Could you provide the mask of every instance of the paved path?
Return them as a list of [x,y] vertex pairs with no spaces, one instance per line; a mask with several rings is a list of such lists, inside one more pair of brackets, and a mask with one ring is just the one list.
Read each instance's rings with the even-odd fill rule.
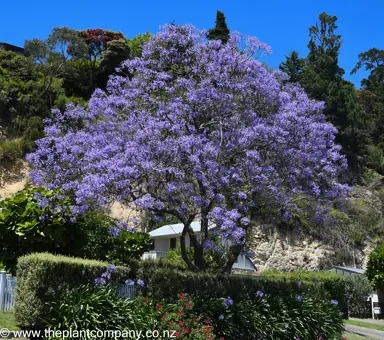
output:
[[358,321],[372,324],[384,326],[384,322],[383,320],[369,319],[350,318],[349,319],[349,320]]
[[384,340],[384,331],[382,331],[371,329],[356,326],[352,325],[346,324],[344,326],[346,331],[352,332],[357,334],[373,338],[374,339]]

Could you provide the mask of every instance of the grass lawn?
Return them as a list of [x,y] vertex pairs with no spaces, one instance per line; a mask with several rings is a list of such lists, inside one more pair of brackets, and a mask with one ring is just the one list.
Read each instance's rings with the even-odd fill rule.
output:
[[16,326],[14,318],[14,314],[13,311],[0,311],[0,329],[2,328],[6,328],[10,330],[19,330],[19,327]]
[[352,320],[344,320],[344,323],[347,324],[348,324],[361,327],[372,329],[383,331],[384,331],[384,324],[382,325],[373,324],[365,322]]
[[348,340],[374,340],[373,338],[367,337],[366,337],[359,335],[347,332],[342,335]]

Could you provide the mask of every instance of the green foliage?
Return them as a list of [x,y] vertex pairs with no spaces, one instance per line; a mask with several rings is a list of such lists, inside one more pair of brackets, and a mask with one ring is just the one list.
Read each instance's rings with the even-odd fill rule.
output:
[[[49,304],[59,300],[71,291],[82,285],[93,285],[95,278],[100,277],[102,273],[106,271],[108,263],[99,261],[61,256],[57,256],[46,253],[38,253],[24,256],[19,258],[17,270],[17,282],[15,302],[15,317],[18,325],[25,329],[45,328],[43,320],[48,317],[50,308]],[[125,279],[131,277],[131,270],[127,267],[117,267],[117,272],[112,274],[114,282],[124,282]]]
[[[133,329],[134,319],[136,319],[131,306],[132,302],[122,297],[118,296],[114,290],[108,287],[95,287],[82,285],[66,293],[60,298],[49,303],[49,309],[44,321],[47,327],[55,331],[59,330],[64,331],[73,330],[71,331],[98,330],[104,331],[107,330],[122,330]],[[98,339],[108,339],[111,337],[98,337]],[[79,337],[79,339],[88,339],[85,337]]]
[[116,264],[124,264],[131,259],[138,259],[148,247],[149,235],[145,233],[122,230],[118,236],[113,236],[110,231],[112,226],[116,226],[116,222],[108,216],[92,212],[86,215],[78,216],[76,221],[71,218],[71,202],[69,197],[61,196],[59,190],[53,191],[42,188],[29,188],[18,192],[14,195],[1,201],[0,202],[0,260],[4,262],[8,269],[14,272],[18,256],[34,252],[42,252],[47,251],[55,253],[105,261]]
[[142,53],[142,48],[145,43],[149,42],[151,35],[149,32],[145,32],[147,33],[137,35],[133,38],[128,40],[129,47],[130,51],[130,59],[136,58],[137,57],[141,57]]
[[23,154],[23,140],[19,138],[17,139],[8,140],[4,141],[0,141],[0,160],[6,159],[10,160],[14,160],[20,158]]
[[305,65],[305,60],[301,58],[299,58],[299,53],[296,51],[292,51],[289,56],[284,56],[286,57],[286,61],[281,63],[279,67],[281,71],[282,71],[288,74],[290,82],[295,83],[299,81],[300,79],[300,75]]
[[310,285],[313,283],[316,287],[319,283],[323,288],[329,295],[333,299],[337,300],[342,307],[343,303],[345,294],[345,283],[343,277],[335,273],[328,271],[310,272],[312,271],[301,271],[285,273],[273,271],[265,271],[260,275],[263,277],[279,281],[282,280],[289,282],[294,283],[300,282],[301,284]]
[[[217,251],[210,249],[204,249],[204,257],[205,269],[207,272],[220,273],[222,269],[226,263],[227,259],[224,255]],[[172,250],[168,251],[164,257],[159,259],[159,261],[174,267],[187,269],[186,262],[182,259],[180,243],[176,248]],[[188,257],[192,260],[194,257],[194,248],[188,246],[187,251]]]
[[[262,297],[256,296],[251,299],[238,303],[234,303],[224,315],[224,319],[220,320],[216,312],[214,317],[216,321],[215,333],[226,338],[234,338],[240,333],[244,339],[252,339],[254,335],[275,339],[318,339],[321,334],[327,339],[339,339],[343,329],[343,324],[341,314],[337,306],[333,305],[329,300],[317,296],[285,295],[281,294],[279,295],[263,295]],[[219,304],[219,308],[223,309]]]
[[[282,339],[283,330],[289,323],[289,340],[294,335],[299,335],[304,339],[311,339],[322,330],[331,339],[335,339],[341,330],[342,319],[339,309],[344,295],[344,278],[332,272],[268,273],[260,277],[250,277],[239,275],[214,275],[203,273],[184,272],[164,267],[160,267],[153,261],[132,262],[131,267],[118,267],[112,278],[112,283],[122,282],[128,278],[141,278],[146,283],[142,292],[145,298],[140,296],[128,305],[107,288],[101,288],[100,291],[80,286],[90,284],[106,270],[107,263],[45,254],[33,254],[20,258],[18,266],[18,281],[16,303],[16,321],[24,328],[44,328],[44,318],[50,327],[60,329],[70,328],[76,323],[80,328],[85,326],[92,317],[96,320],[94,327],[137,329],[175,329],[187,338],[208,339],[207,334],[202,329],[208,330],[213,336],[229,338],[244,332],[244,339],[249,338],[250,334],[272,335],[277,339]],[[113,317],[116,323],[106,321],[115,313],[119,313],[125,317],[126,321],[118,317]],[[225,307],[223,298],[230,297],[234,302],[233,306]],[[105,298],[111,300],[103,307],[97,307]],[[332,304],[331,300],[339,300],[339,306]],[[88,308],[76,308],[87,304]],[[117,311],[109,311],[113,307]]]
[[86,241],[81,250],[81,256],[87,258],[107,261],[111,263],[124,265],[130,262],[131,259],[139,259],[144,252],[148,249],[149,243],[149,234],[140,232],[131,232],[127,230],[122,230],[117,236],[113,236],[110,231],[112,226],[116,226],[116,225],[113,219],[105,215],[92,213],[83,217],[78,227],[84,232]]
[[373,286],[379,288],[384,288],[384,246],[378,246],[374,251],[370,253],[366,271],[365,270],[365,275]]
[[223,275],[196,273],[177,270],[165,267],[157,267],[156,263],[152,262],[142,261],[139,267],[133,270],[133,278],[136,277],[143,279],[146,284],[144,288],[144,294],[158,300],[168,299],[176,296],[177,292],[182,291],[192,296],[204,299],[216,297],[229,296],[235,301],[247,299],[252,296],[259,290],[272,295],[297,294],[306,294],[312,292],[317,292],[322,296],[326,296],[329,300],[334,299],[338,301],[341,308],[343,305],[345,289],[343,277],[331,272],[268,273],[258,277],[239,275]]
[[63,95],[59,95],[61,96],[58,96],[54,104],[55,108],[57,108],[62,112],[64,112],[66,108],[67,105],[72,103],[73,104],[78,105],[84,107],[86,107],[87,103],[86,102],[83,98],[79,97],[67,97]]
[[258,338],[279,339],[318,339],[321,335],[327,339],[339,340],[343,329],[341,314],[337,306],[333,305],[331,301],[316,295],[299,295],[291,294],[269,295],[260,291],[256,294],[244,300],[225,305],[224,297],[212,297],[204,299],[179,292],[173,303],[140,297],[136,299],[133,305],[135,314],[140,316],[142,330],[153,326],[160,331],[170,329],[176,330],[176,336],[187,339],[253,339]]
[[[30,188],[18,192],[14,195],[1,201],[0,202],[0,259],[11,271],[15,271],[17,257],[32,252],[41,251],[62,252],[66,253],[70,252],[70,248],[75,249],[79,246],[84,239],[80,237],[80,233],[78,233],[74,223],[71,223],[64,215],[69,212],[69,198],[59,199],[57,197],[58,192],[40,188]],[[36,200],[36,195],[43,197],[47,201],[47,205],[43,206]]]
[[353,317],[364,318],[371,316],[371,312],[370,303],[367,301],[373,289],[367,278],[361,275],[351,275],[345,277],[345,290],[348,303],[348,308],[349,316]]
[[224,43],[225,43],[229,40],[230,36],[230,31],[226,23],[226,17],[225,17],[223,12],[219,11],[217,11],[216,16],[216,21],[215,26],[214,28],[209,30],[208,33],[208,39],[211,40],[220,40]]

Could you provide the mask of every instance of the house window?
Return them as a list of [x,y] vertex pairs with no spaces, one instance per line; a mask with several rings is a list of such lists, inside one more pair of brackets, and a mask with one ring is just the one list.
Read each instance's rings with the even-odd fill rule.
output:
[[151,251],[155,250],[155,240],[150,240],[149,246],[149,250]]
[[170,249],[175,249],[176,247],[176,238],[171,238],[170,241]]

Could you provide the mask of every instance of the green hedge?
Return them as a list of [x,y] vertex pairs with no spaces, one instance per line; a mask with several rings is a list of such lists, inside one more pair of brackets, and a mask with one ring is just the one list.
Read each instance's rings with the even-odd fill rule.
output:
[[145,294],[159,300],[168,300],[176,296],[178,292],[182,292],[203,298],[222,297],[230,296],[233,300],[242,300],[253,296],[259,290],[265,293],[277,296],[287,295],[317,294],[329,300],[337,300],[341,309],[343,306],[345,291],[345,283],[343,277],[333,272],[306,272],[286,273],[268,272],[258,277],[246,275],[218,275],[203,273],[195,273],[184,271],[176,270],[166,266],[158,267],[156,262],[152,262],[142,261],[140,265],[135,267],[133,271],[134,278],[139,278],[145,281],[144,295]]
[[[93,260],[88,260],[55,255],[47,253],[37,253],[28,255],[19,258],[17,268],[17,283],[15,301],[15,316],[17,324],[24,329],[38,329],[44,327],[43,318],[47,316],[48,310],[48,303],[59,299],[69,291],[83,284],[93,284],[95,278],[100,276],[106,269],[109,263]],[[114,280],[122,280],[130,276],[131,272],[130,267],[117,267],[117,272],[114,277]]]
[[[112,278],[114,282],[118,281],[122,282],[127,279],[142,279],[145,283],[143,294],[155,300],[173,303],[177,297],[177,293],[182,292],[190,295],[199,303],[209,299],[216,298],[230,297],[235,301],[241,301],[253,299],[258,291],[277,297],[290,297],[295,299],[299,296],[320,298],[325,301],[337,300],[342,308],[345,289],[343,277],[331,272],[266,273],[258,277],[242,275],[218,275],[203,273],[195,273],[177,270],[165,264],[161,264],[157,261],[139,261],[132,259],[127,267],[117,267],[117,272]],[[15,316],[18,323],[24,329],[43,328],[43,318],[48,316],[47,303],[60,299],[65,293],[83,284],[93,284],[95,278],[100,276],[105,271],[108,264],[104,262],[59,256],[43,253],[24,256],[20,258],[18,264],[17,277],[18,281],[16,296]]]
[[343,307],[344,299],[346,291],[345,290],[345,282],[344,277],[334,272],[328,271],[322,271],[314,272],[308,271],[286,272],[266,271],[261,274],[262,277],[275,280],[282,280],[290,282],[300,283],[306,285],[313,284],[317,285],[320,284],[329,295],[333,299],[338,300],[340,307]]

